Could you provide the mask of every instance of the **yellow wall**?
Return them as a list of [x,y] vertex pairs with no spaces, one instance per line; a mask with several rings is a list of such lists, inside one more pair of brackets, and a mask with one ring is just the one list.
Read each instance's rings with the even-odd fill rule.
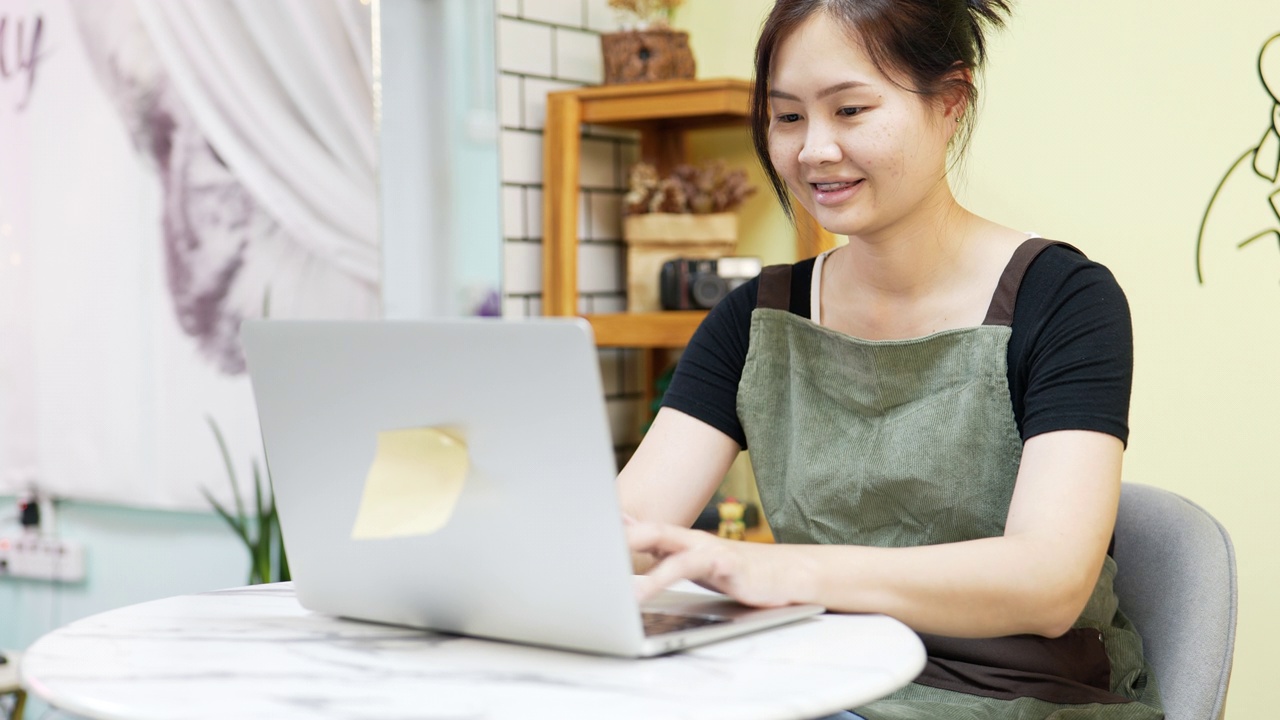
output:
[[[1121,3],[1110,0],[1019,3],[1008,29],[994,38],[979,124],[968,161],[954,184],[961,199],[981,215],[1073,243],[1114,270],[1133,308],[1136,349],[1135,381],[1125,479],[1175,490],[1210,510],[1231,532],[1238,555],[1241,593],[1237,647],[1229,706],[1233,717],[1268,717],[1273,647],[1280,644],[1280,362],[1280,249],[1273,235],[1236,252],[1220,237],[1207,260],[1205,285],[1198,285],[1195,266],[1197,233],[1208,202],[1226,171],[1267,129],[1273,105],[1257,74],[1257,56],[1265,40],[1280,31],[1274,0],[1234,0],[1229,3]],[[701,77],[750,76],[752,47],[769,0],[699,0],[682,7],[677,24],[689,30]],[[786,253],[791,239],[774,211],[753,206],[743,246],[777,257]],[[701,152],[735,152],[733,162],[750,163],[749,146],[722,137]],[[1265,193],[1236,206],[1241,213],[1269,212]],[[755,202],[770,202],[764,191]]]
[[[752,53],[756,36],[771,3],[758,0],[697,0],[683,4],[676,15],[675,25],[690,31],[690,40],[697,64],[697,73],[699,78],[733,77],[750,79],[752,72]],[[694,133],[691,149],[692,159],[725,158],[731,166],[746,169],[757,191],[742,208],[738,254],[760,256],[765,264],[794,261],[794,231],[778,209],[777,202],[759,166],[746,133],[735,129]]]

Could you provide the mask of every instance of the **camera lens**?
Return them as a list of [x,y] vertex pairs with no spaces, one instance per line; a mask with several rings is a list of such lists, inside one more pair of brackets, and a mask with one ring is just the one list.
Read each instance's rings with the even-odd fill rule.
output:
[[728,291],[727,284],[723,278],[718,275],[709,273],[699,273],[692,281],[689,292],[693,304],[698,308],[709,309],[725,296]]

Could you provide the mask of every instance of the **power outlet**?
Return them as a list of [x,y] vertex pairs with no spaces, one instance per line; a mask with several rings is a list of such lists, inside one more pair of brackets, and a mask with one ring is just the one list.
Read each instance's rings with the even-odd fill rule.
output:
[[0,578],[9,577],[70,583],[83,581],[86,573],[85,552],[83,545],[77,542],[43,537],[33,534],[14,538],[0,537]]

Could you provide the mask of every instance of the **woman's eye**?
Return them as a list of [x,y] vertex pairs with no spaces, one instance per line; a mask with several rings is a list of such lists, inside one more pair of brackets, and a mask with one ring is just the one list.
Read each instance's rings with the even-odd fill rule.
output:
[[838,114],[847,117],[858,115],[865,109],[861,107],[843,107],[839,109]]
[[784,113],[777,116],[778,121],[782,123],[793,123],[799,121],[800,115],[796,113]]

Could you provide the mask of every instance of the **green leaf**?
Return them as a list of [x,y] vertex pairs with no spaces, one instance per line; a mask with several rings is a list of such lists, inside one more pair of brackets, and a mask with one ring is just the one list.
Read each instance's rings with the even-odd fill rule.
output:
[[213,507],[217,514],[223,518],[239,538],[241,539],[252,554],[253,550],[253,544],[250,540],[243,525],[243,518],[238,518],[232,517],[228,511],[222,507],[206,488],[201,488],[201,492]]
[[243,503],[230,454],[223,436],[215,420],[207,414],[206,419],[215,436],[231,485],[235,502],[237,516],[243,518],[245,514]]
[[[221,505],[206,488],[201,490],[205,498],[241,540],[249,552],[250,560],[249,583],[254,584],[291,579],[279,529],[279,521],[274,502],[274,495],[269,476],[264,484],[263,472],[256,458],[251,461],[253,480],[253,497],[256,520],[251,528],[244,501],[239,489],[229,451],[219,427],[211,416],[205,417],[215,436],[231,483],[236,507],[235,515]],[[273,578],[273,566],[279,562],[279,572],[277,578]],[[267,297],[264,296],[264,313],[268,310]],[[274,551],[278,548],[278,559]]]
[[277,517],[276,529],[278,534],[279,546],[279,572],[277,580],[283,582],[291,580],[291,575],[282,533]]
[[271,574],[272,516],[275,508],[268,508],[264,499],[260,469],[255,459],[252,464],[258,524],[256,548],[256,555],[262,582],[270,582]]
[[[256,459],[252,461],[252,468],[254,484],[256,513],[260,524],[263,520],[265,515],[264,502],[260,472]],[[259,533],[259,538],[264,537]]]

